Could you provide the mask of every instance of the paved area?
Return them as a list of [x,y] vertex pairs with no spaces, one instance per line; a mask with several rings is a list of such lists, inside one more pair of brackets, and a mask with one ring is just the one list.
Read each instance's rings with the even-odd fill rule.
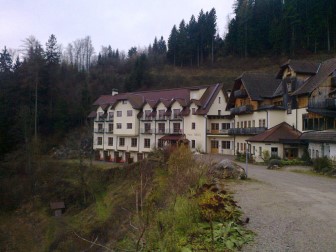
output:
[[[336,251],[336,179],[305,174],[296,173],[286,170],[267,170],[265,166],[253,165],[248,165],[248,173],[250,180],[234,182],[229,182],[229,188],[235,193],[235,197],[244,212],[245,216],[251,218],[247,227],[255,232],[257,235],[255,242],[244,247],[243,251]],[[211,155],[203,157],[210,162],[214,162],[223,159],[223,156],[217,155]]]

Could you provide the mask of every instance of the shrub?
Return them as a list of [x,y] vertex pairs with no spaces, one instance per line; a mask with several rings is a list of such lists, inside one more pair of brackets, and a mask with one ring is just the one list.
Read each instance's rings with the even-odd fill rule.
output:
[[320,158],[316,158],[313,162],[313,170],[316,172],[326,174],[331,173],[335,170],[333,168],[332,161],[327,157],[322,157]]
[[268,150],[264,150],[262,153],[262,157],[264,161],[264,162],[268,163],[270,159],[271,155],[270,157],[270,154]]

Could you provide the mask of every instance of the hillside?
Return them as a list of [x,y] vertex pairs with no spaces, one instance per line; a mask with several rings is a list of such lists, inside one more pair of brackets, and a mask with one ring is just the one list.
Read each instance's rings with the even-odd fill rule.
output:
[[[235,249],[252,240],[253,235],[243,227],[240,219],[241,213],[231,194],[227,192],[224,181],[211,182],[212,177],[205,176],[209,166],[195,162],[190,151],[185,146],[174,152],[154,152],[146,161],[127,166],[116,166],[110,163],[92,163],[88,160],[56,160],[49,157],[40,157],[33,176],[24,176],[3,174],[1,185],[14,190],[3,192],[1,198],[12,204],[2,204],[0,219],[0,237],[1,251],[136,251],[182,251],[204,250],[219,251]],[[66,208],[62,217],[54,217],[48,203],[53,201],[64,201]],[[28,191],[17,185],[28,186],[33,179],[35,192],[31,196]],[[13,168],[11,163],[4,162],[0,167],[2,171]]]

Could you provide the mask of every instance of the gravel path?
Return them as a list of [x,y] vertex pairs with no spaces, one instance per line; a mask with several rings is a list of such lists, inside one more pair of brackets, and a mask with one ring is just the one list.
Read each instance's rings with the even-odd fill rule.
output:
[[[267,170],[265,166],[249,165],[248,170],[250,180],[234,182],[229,182],[230,188],[235,194],[235,198],[250,221],[246,226],[257,234],[255,242],[244,247],[243,251],[324,251],[336,251],[336,179],[318,176],[296,173],[285,170]],[[213,161],[223,159],[223,156],[212,156],[205,157]]]

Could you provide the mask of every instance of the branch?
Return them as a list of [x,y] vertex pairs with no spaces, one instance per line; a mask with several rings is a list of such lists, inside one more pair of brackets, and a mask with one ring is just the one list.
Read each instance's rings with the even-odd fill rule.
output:
[[79,238],[91,244],[91,247],[95,245],[106,249],[108,251],[113,251],[111,252],[115,251],[103,245],[96,243],[96,241],[98,238],[98,236],[94,242],[93,242],[84,238],[80,236],[75,232],[73,233]]

